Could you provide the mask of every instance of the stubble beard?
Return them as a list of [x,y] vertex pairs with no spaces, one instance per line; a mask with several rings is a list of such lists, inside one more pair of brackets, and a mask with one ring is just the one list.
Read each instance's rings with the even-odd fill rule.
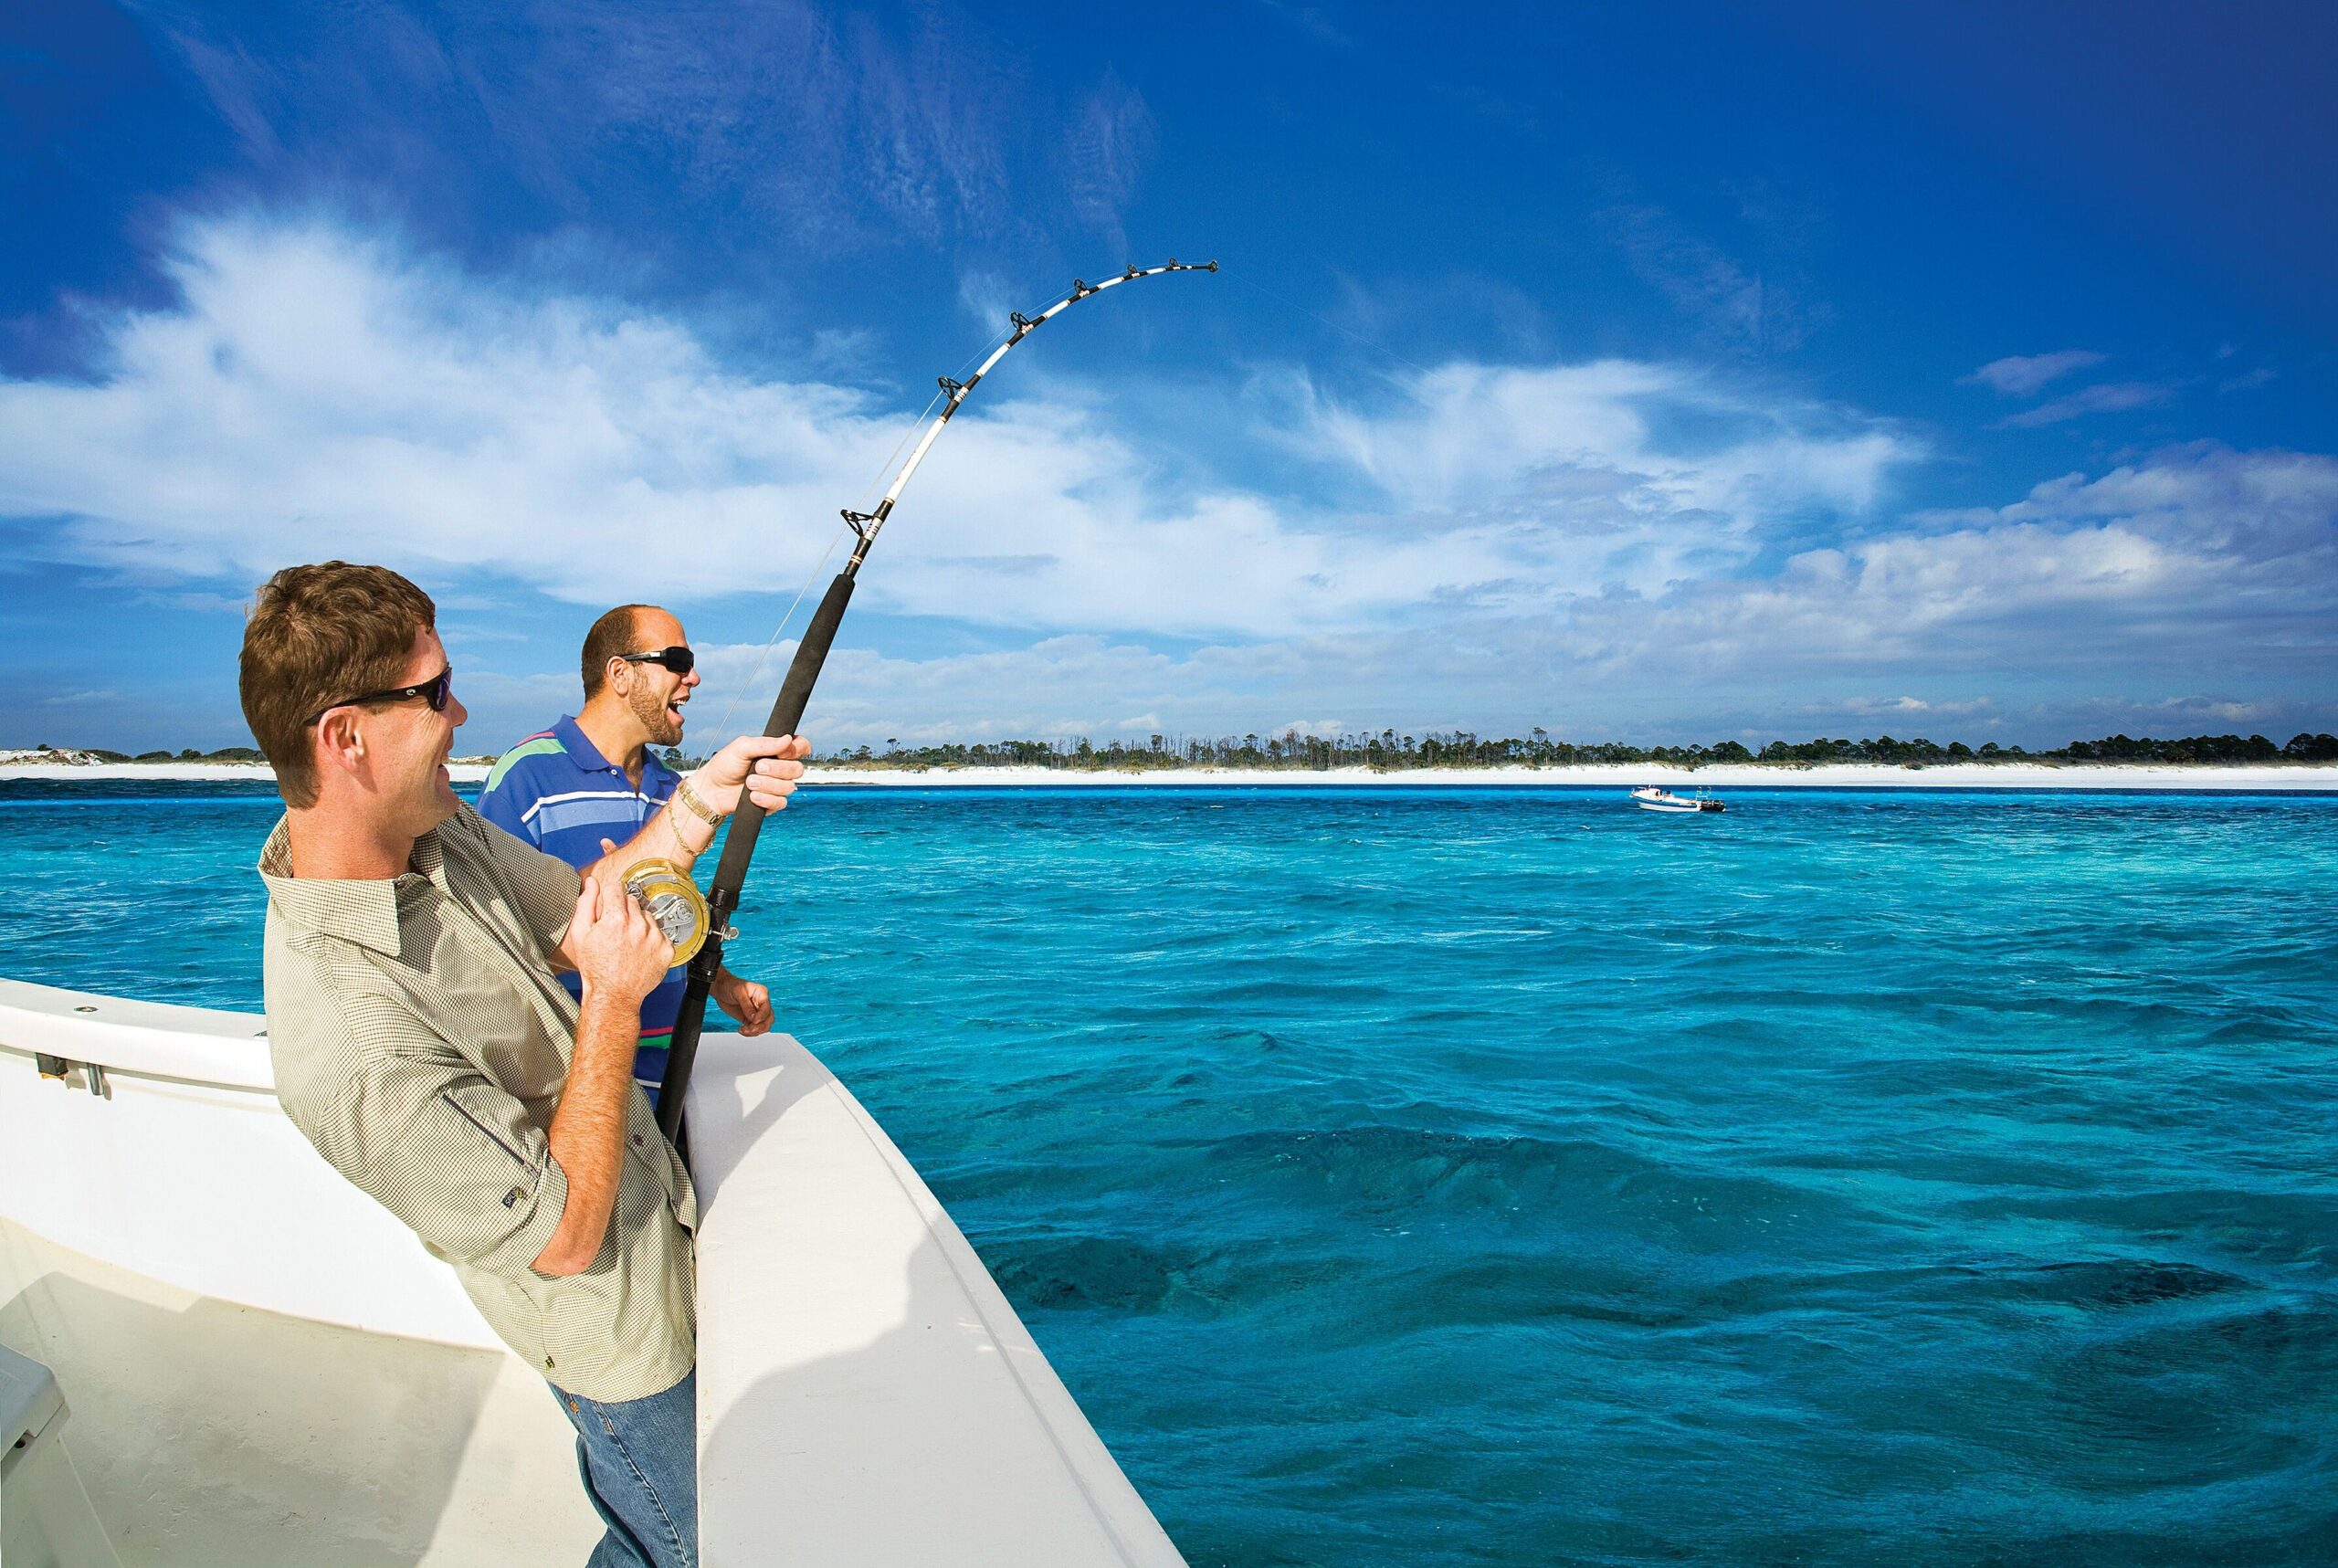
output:
[[671,746],[679,744],[682,737],[683,724],[667,713],[668,703],[648,682],[627,694],[628,707],[646,732],[650,745]]

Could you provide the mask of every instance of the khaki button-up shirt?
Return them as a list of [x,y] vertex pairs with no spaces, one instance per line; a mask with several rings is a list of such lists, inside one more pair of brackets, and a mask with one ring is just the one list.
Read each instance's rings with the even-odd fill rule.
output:
[[291,875],[288,826],[279,820],[258,864],[269,895],[264,945],[266,1007],[278,1094],[288,1116],[332,1166],[397,1216],[453,1268],[487,1321],[510,1346],[559,1388],[604,1402],[645,1397],[677,1384],[694,1364],[693,1190],[640,1088],[631,1089],[627,1152],[608,1237],[593,1266],[578,1276],[547,1277],[532,1268],[562,1217],[568,1186],[546,1136],[574,1056],[577,1010],[548,963],[574,912],[579,873],[479,818],[468,805],[416,841],[407,873],[389,881],[297,879]]

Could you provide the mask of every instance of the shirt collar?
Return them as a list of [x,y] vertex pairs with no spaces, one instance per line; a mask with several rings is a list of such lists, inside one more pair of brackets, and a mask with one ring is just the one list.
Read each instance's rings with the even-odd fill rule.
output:
[[[573,716],[563,715],[550,731],[562,745],[574,764],[583,771],[613,773],[623,776],[623,769],[605,757]],[[661,785],[679,776],[663,763],[656,747],[645,747],[641,789],[654,798],[669,792],[669,788],[652,788],[653,783]]]
[[334,879],[295,877],[290,864],[289,815],[279,819],[261,852],[257,867],[273,905],[296,932],[332,936],[395,958],[401,951],[400,907],[422,896],[426,887],[445,893],[444,851],[436,826],[416,839],[406,874],[388,879]]
[[576,766],[584,771],[622,772],[619,768],[606,758],[582,729],[574,716],[563,715],[552,731]]

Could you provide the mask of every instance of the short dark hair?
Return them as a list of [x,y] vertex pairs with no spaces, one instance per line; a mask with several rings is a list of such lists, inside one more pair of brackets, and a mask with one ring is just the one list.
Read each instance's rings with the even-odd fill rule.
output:
[[581,659],[584,695],[588,700],[606,686],[608,659],[628,652],[642,651],[632,647],[640,614],[658,610],[658,606],[642,604],[628,604],[608,610],[593,624],[584,642]]
[[240,656],[239,693],[247,726],[275,771],[279,792],[288,805],[302,809],[314,804],[319,791],[310,718],[354,694],[395,688],[406,679],[406,666],[417,634],[435,628],[435,605],[428,595],[393,569],[335,561],[281,569],[261,586],[247,618]]

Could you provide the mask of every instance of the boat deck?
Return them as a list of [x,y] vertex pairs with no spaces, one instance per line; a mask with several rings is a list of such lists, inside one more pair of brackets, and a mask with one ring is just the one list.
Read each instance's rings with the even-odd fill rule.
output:
[[[62,1439],[121,1563],[190,1568],[576,1563],[599,1532],[575,1478],[571,1435],[541,1381],[495,1340],[446,1268],[395,1220],[330,1170],[279,1112],[259,1016],[144,1004],[0,980],[0,1342],[54,1372],[68,1409]],[[706,1039],[689,1106],[702,1208],[699,1247],[701,1530],[710,1568],[953,1563],[1169,1568],[1183,1562],[968,1245],[907,1161],[840,1083],[792,1037]]]

